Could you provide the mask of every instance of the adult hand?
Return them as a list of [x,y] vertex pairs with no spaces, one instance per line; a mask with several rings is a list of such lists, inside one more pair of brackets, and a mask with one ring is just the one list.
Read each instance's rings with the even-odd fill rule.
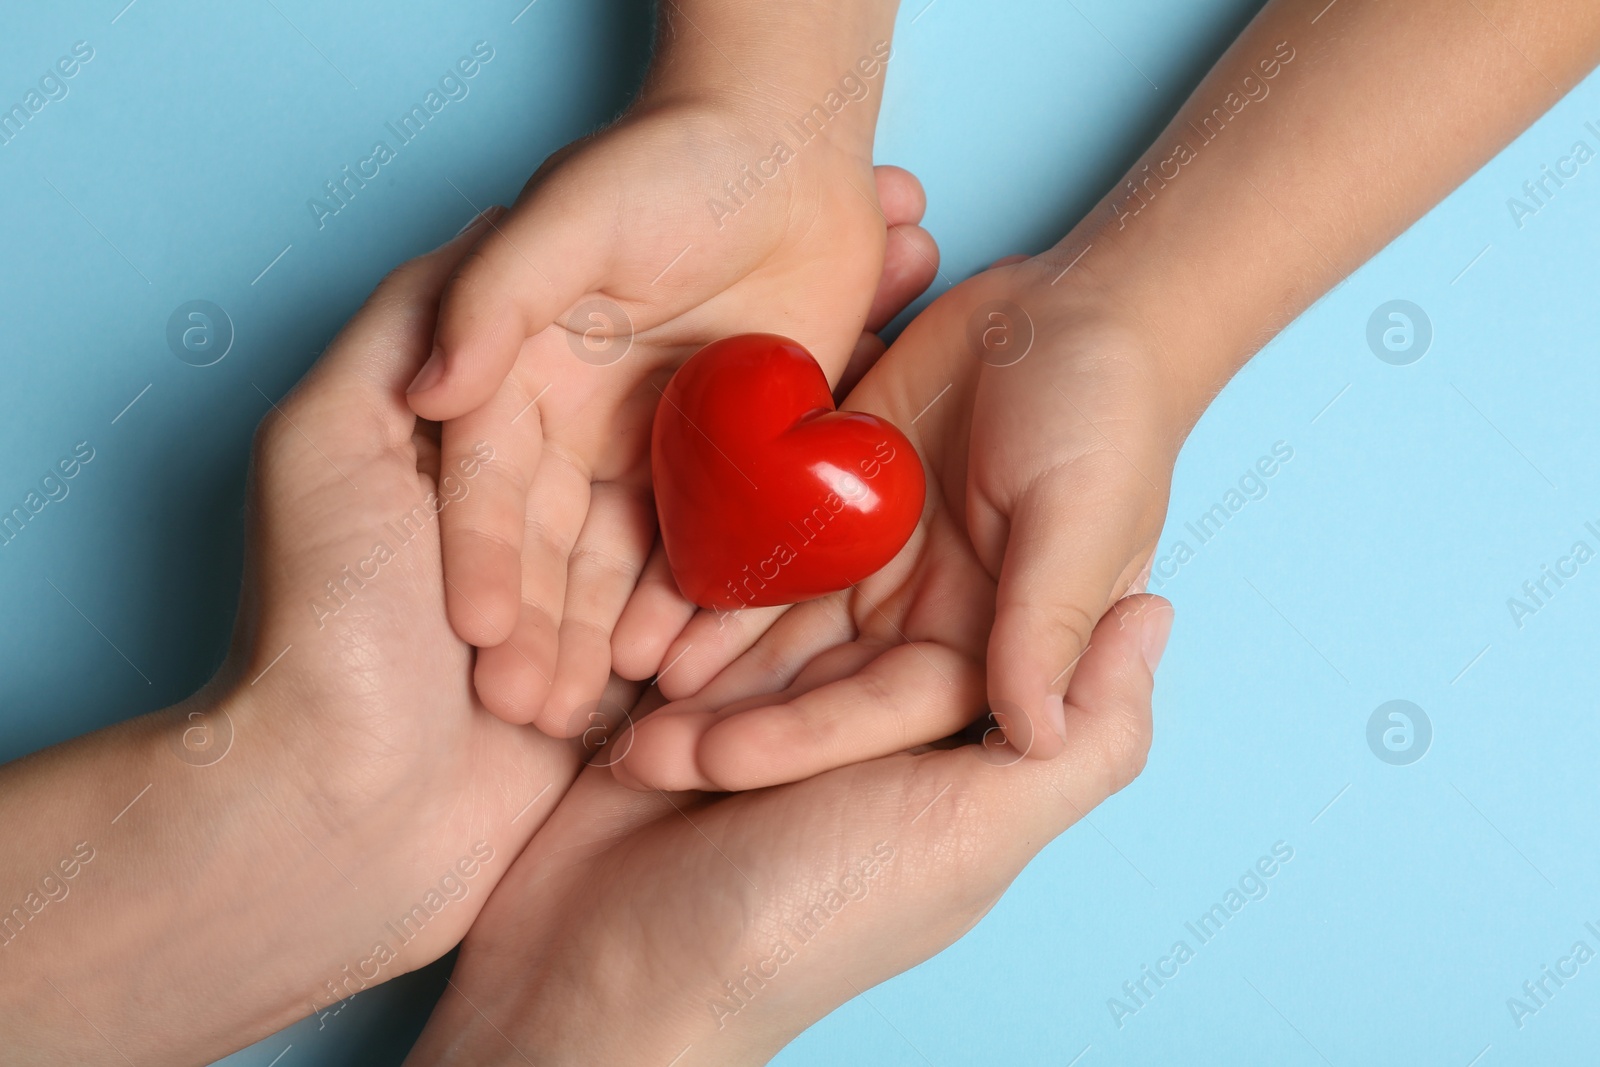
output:
[[[292,783],[325,808],[320,821],[335,825],[353,812],[387,811],[394,835],[365,841],[362,852],[428,881],[479,838],[489,838],[497,854],[488,880],[507,866],[576,773],[581,755],[576,747],[512,727],[483,709],[471,685],[472,649],[452,634],[446,614],[440,547],[440,521],[482,493],[506,459],[483,445],[447,463],[441,461],[437,429],[411,413],[403,392],[429,350],[440,292],[461,261],[491,227],[496,207],[439,250],[404,264],[387,277],[297,388],[269,411],[258,428],[253,467],[249,566],[232,659],[223,676],[274,709],[268,742],[294,751],[299,771]],[[417,964],[443,953],[470,924],[471,907],[457,909],[416,944]],[[543,798],[511,825],[529,800]]]
[[1038,850],[1138,774],[1149,748],[1151,683],[1171,611],[1158,597],[1136,597],[1120,603],[1099,625],[1069,689],[1068,754],[1056,761],[1013,764],[999,751],[977,743],[887,756],[777,788],[722,796],[640,793],[622,788],[601,765],[587,769],[499,886],[463,944],[453,978],[407,1064],[662,1065],[682,1067],[763,1062],[806,1027],[842,1002],[940,951],[975,925]]
[[0,1058],[30,1062],[206,1062],[357,991],[429,962],[460,940],[493,885],[570,783],[580,763],[575,746],[508,725],[476,703],[470,681],[472,650],[452,635],[445,612],[436,514],[469,501],[497,457],[440,470],[437,444],[405,404],[403,389],[428,352],[439,291],[485,226],[482,222],[446,247],[401,267],[382,284],[299,387],[268,410],[257,434],[251,480],[245,584],[230,659],[209,687],[181,705],[55,747],[0,770],[0,820],[9,828],[0,862],[0,899],[10,910],[1,926]]

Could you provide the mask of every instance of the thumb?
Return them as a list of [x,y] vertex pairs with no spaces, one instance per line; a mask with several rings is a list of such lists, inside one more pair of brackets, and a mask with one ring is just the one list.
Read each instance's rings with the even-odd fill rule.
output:
[[[441,300],[432,352],[407,391],[412,409],[423,418],[442,422],[478,408],[492,396],[509,373],[524,342],[551,326],[558,317],[599,284],[610,245],[603,240],[610,231],[589,224],[596,213],[580,203],[582,197],[554,181],[538,184],[527,199],[491,227],[456,269]],[[597,217],[609,219],[611,212],[601,211]]]
[[1012,511],[996,592],[996,614],[987,652],[989,701],[1013,746],[1038,759],[1052,759],[1066,747],[1063,698],[1104,613],[1130,586],[1138,570],[1144,538],[1142,509],[1133,503],[1146,495],[1126,460],[1112,453],[1092,453],[1036,482],[1019,497]]
[[1174,617],[1172,604],[1159,596],[1141,594],[1122,599],[1099,621],[1064,698],[1065,753],[1051,761],[998,762],[985,746],[967,746],[950,753],[971,760],[969,788],[978,792],[979,807],[1018,814],[1016,844],[1026,852],[1016,857],[1019,868],[1043,845],[1083,818],[1088,812],[1133,781],[1143,769],[1151,742],[1154,672],[1164,652]]
[[[329,345],[325,353],[282,405],[303,412],[314,423],[325,416],[327,425],[341,428],[346,443],[356,451],[379,452],[395,440],[409,440],[417,418],[403,402],[402,391],[415,372],[433,330],[439,297],[451,273],[505,209],[495,205],[474,218],[459,234],[435,250],[406,262],[389,273]],[[362,412],[363,418],[351,419],[351,412]]]
[[1081,660],[1063,701],[1067,752],[1060,760],[1031,764],[1052,793],[1067,801],[1064,811],[1054,805],[1056,834],[1061,832],[1101,802],[1130,784],[1144,768],[1152,738],[1152,700],[1155,672],[1164,653],[1175,615],[1171,603],[1160,596],[1141,594],[1120,599],[1095,627],[1090,649]]

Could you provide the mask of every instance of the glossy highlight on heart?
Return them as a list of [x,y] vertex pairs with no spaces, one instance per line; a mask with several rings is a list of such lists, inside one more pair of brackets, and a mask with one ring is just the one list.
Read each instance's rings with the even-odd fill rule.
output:
[[652,475],[663,543],[677,586],[689,600],[705,608],[728,609],[796,603],[849,587],[887,564],[909,539],[924,506],[925,482],[921,461],[904,435],[888,421],[870,414],[836,410],[825,375],[807,349],[792,340],[772,334],[745,334],[716,341],[702,348],[679,369],[662,392],[652,433]]

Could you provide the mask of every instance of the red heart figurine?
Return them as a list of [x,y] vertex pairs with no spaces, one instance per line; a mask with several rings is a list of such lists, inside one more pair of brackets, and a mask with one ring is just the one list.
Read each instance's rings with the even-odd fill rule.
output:
[[663,544],[677,585],[686,597],[702,607],[724,609],[795,603],[846,588],[885,566],[909,539],[924,506],[925,484],[921,461],[904,435],[888,421],[870,414],[836,410],[825,375],[811,354],[797,342],[772,334],[746,334],[719,340],[702,348],[677,371],[664,390],[652,428],[652,476]]

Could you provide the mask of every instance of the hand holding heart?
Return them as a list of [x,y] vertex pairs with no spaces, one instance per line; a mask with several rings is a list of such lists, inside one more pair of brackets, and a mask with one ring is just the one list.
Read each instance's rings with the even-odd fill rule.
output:
[[612,667],[626,678],[647,678],[662,668],[662,652],[695,610],[673,587],[664,556],[649,563],[656,527],[650,492],[649,431],[663,385],[682,362],[707,342],[773,324],[773,308],[787,309],[781,327],[815,353],[831,380],[849,373],[854,351],[873,356],[882,346],[862,332],[878,328],[931,281],[938,252],[921,229],[922,189],[905,170],[872,166],[870,146],[818,138],[731,219],[706,212],[707,171],[737,173],[737,162],[769,149],[771,119],[726,104],[641,102],[616,125],[553,156],[458,271],[441,302],[435,355],[410,388],[411,407],[424,418],[443,421],[443,460],[447,466],[486,441],[503,463],[441,517],[447,609],[455,632],[477,647],[474,684],[486,706],[503,718],[561,737],[581,732]]
[[[1161,529],[1173,460],[1188,424],[1171,406],[1154,350],[1142,329],[1084,282],[1051,286],[1060,267],[1035,259],[990,270],[948,292],[918,317],[847,399],[848,407],[882,416],[906,430],[928,470],[928,505],[904,549],[885,568],[844,591],[799,605],[697,616],[667,652],[673,667],[658,684],[675,701],[639,724],[616,774],[629,784],[665,789],[743,789],[772,785],[949,736],[991,709],[1016,754],[1048,759],[1062,751],[1079,709],[1063,698],[1098,620],[1140,578]],[[973,344],[989,330],[987,311],[1001,302],[1028,320],[1031,343],[1019,355]],[[1163,618],[1150,621],[1153,659],[1165,637],[1171,609],[1153,600]]]
[[[972,927],[1040,848],[1139,773],[1149,744],[1152,677],[1144,656],[1146,627],[1160,624],[1153,597],[1136,597],[1117,605],[1101,623],[1072,683],[1071,751],[1059,760],[1010,766],[976,744],[884,757],[773,789],[722,795],[635,793],[620,786],[604,766],[588,766],[494,892],[463,944],[450,981],[407,1065],[643,1064],[699,1067],[766,1062],[800,1031],[850,997],[939,952]],[[772,979],[731,996],[730,987],[759,970]],[[830,897],[842,902],[821,921],[817,906]],[[845,904],[832,887],[865,887]]]

